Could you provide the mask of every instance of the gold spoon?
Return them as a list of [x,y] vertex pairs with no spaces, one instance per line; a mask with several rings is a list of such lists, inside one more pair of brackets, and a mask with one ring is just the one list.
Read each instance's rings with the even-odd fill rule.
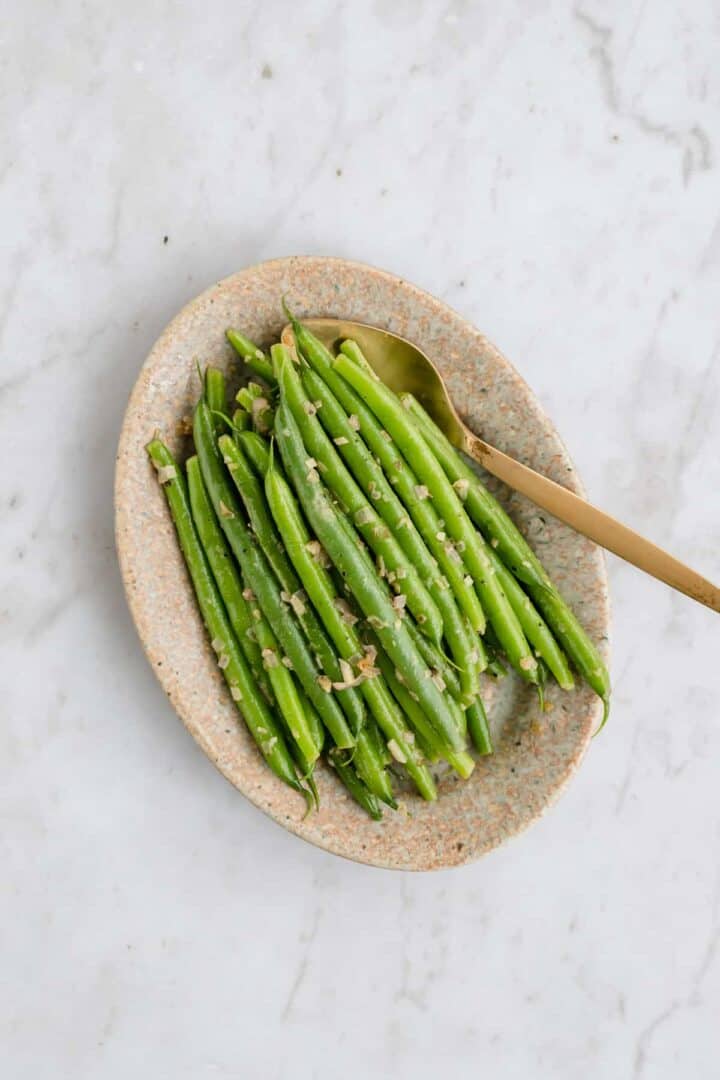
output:
[[[572,492],[490,445],[471,432],[459,417],[437,368],[418,347],[405,339],[388,331],[357,322],[324,318],[304,319],[304,323],[332,352],[346,338],[355,339],[378,376],[395,392],[410,392],[418,399],[454,446],[475,460],[493,475],[578,532],[656,578],[715,611],[720,613],[720,589],[660,548]],[[288,324],[282,332],[283,344],[294,345],[292,329]]]

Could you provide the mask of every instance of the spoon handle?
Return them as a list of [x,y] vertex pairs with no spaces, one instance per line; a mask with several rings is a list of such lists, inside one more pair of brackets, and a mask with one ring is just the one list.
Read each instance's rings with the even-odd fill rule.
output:
[[545,477],[481,440],[465,428],[464,451],[493,475],[581,534],[673,588],[715,611],[720,613],[720,589],[666,552],[615,519],[555,482]]

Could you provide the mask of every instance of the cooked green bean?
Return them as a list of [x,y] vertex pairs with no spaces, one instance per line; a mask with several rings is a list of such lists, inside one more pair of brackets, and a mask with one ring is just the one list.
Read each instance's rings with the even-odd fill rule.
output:
[[226,332],[226,337],[237,353],[254,372],[262,378],[272,387],[275,381],[272,365],[263,352],[249,339],[239,331],[229,328]]
[[253,613],[256,623],[257,640],[262,652],[265,669],[272,686],[277,705],[295,742],[299,747],[305,759],[310,763],[314,762],[319,755],[322,743],[315,740],[291,672],[282,662],[282,656],[275,636],[259,607],[255,607]]
[[251,535],[232,486],[225,472],[213,435],[211,418],[207,405],[201,400],[195,410],[193,429],[195,445],[208,494],[233,553],[238,561],[244,578],[257,598],[258,605],[275,632],[306,694],[319,713],[337,746],[353,747],[355,740],[336,699],[322,688],[323,675],[315,661],[292,611],[282,600],[279,586],[265,556]]
[[362,368],[371,374],[374,373],[372,366],[370,365],[357,342],[351,339],[347,339],[341,343],[345,345],[344,353],[348,358],[352,360]]
[[569,658],[587,682],[603,700],[607,715],[610,692],[610,682],[607,670],[598,651],[552,582],[537,556],[512,521],[420,405],[412,399],[410,412],[420,425],[424,437],[451,481],[465,492],[464,504],[467,512],[485,533],[505,564],[525,585]]
[[[320,806],[319,794],[314,776],[314,772],[317,762],[308,762],[291,736],[280,712],[278,712],[278,719],[282,722],[284,731],[290,752],[302,777],[307,784],[312,794],[316,809]],[[298,684],[297,689],[308,724],[313,734],[313,739],[322,752],[325,742],[325,729],[316,711]]]
[[[285,465],[310,524],[331,560],[349,583],[354,597],[366,617],[376,631],[385,650],[405,677],[409,689],[418,695],[419,702],[442,741],[449,749],[460,750],[465,749],[453,721],[448,715],[445,699],[433,681],[430,672],[393,606],[386,584],[380,579],[370,558],[352,543],[339,525],[340,513],[333,505],[323,485],[309,478],[306,462],[306,452],[299,430],[284,400],[279,410],[276,437]],[[287,366],[286,362],[280,370],[281,384],[286,377]]]
[[353,767],[349,764],[343,761],[343,751],[334,750],[329,753],[329,761],[340,779],[350,794],[355,800],[370,816],[373,820],[378,821],[382,819],[382,809],[377,797],[373,794],[363,782]]
[[543,659],[538,659],[538,677],[537,690],[539,706],[541,712],[545,712],[545,691],[549,674],[549,670]]
[[[301,585],[273,521],[263,487],[234,440],[226,435],[219,438],[218,447],[238,492],[245,506],[255,537],[272,568],[285,594],[286,601],[292,608],[324,673],[333,682],[343,682],[337,655],[312,607],[307,604],[302,594]],[[364,709],[360,697],[352,687],[338,692],[338,699],[354,733],[360,730],[364,722]]]
[[361,436],[380,463],[388,478],[448,581],[459,607],[467,613],[473,632],[482,633],[485,627],[485,618],[472,582],[467,580],[465,570],[454,546],[448,543],[444,531],[444,525],[429,500],[421,499],[416,492],[422,489],[407,463],[385,430],[355,391],[332,367],[333,357],[321,342],[295,319],[292,324],[298,348],[311,366],[322,378],[350,418],[354,418]]
[[528,640],[534,648],[538,656],[543,659],[561,687],[566,690],[574,688],[574,681],[565,656],[542,617],[520,585],[510,572],[492,547],[488,546],[487,550],[494,568],[498,580],[515,612]]
[[466,711],[468,728],[473,745],[479,754],[488,755],[492,753],[492,742],[486,714],[482,700],[478,698]]
[[434,673],[441,677],[449,692],[456,698],[460,698],[460,681],[456,670],[441,650],[422,635],[411,620],[406,620],[406,626],[418,650]]
[[251,428],[252,424],[252,419],[249,413],[245,409],[239,408],[233,412],[232,420],[233,422],[233,432],[235,437],[237,438],[240,432]]
[[271,402],[268,390],[256,382],[251,382],[240,388],[236,395],[236,402],[249,414],[253,429],[261,435],[268,435],[272,430],[274,419],[274,409]]
[[436,732],[427,719],[418,702],[414,700],[406,686],[399,679],[390,660],[382,649],[378,649],[378,663],[389,686],[415,734],[418,744],[424,753],[429,752],[428,760],[435,760],[441,755],[463,779],[468,779],[474,768],[473,758],[465,751],[454,751],[439,747]]
[[[270,710],[260,694],[251,671],[233,632],[194,524],[184,478],[168,449],[160,440],[154,439],[147,445],[147,452],[165,492],[180,544],[193,585],[202,617],[207,629],[221,669],[234,701],[264,758],[275,775],[307,798],[307,793],[297,778],[294,765],[283,736]],[[208,434],[212,438],[212,421],[208,411],[206,419]]]
[[[472,653],[468,654],[468,661],[475,672],[476,693],[468,700],[461,692],[461,684],[452,665],[440,650],[433,646],[430,642],[424,641],[411,621],[406,624],[416,646],[433,673],[433,678],[440,689],[448,692],[448,708],[454,718],[463,739],[467,737],[467,725],[464,709],[479,696],[479,681],[480,669],[484,670],[487,665],[487,657],[481,639],[476,639],[478,648]],[[455,708],[456,700],[461,704],[463,708]],[[482,654],[482,665],[478,660]]]
[[492,622],[509,660],[521,677],[531,682],[537,682],[536,662],[518,619],[497,580],[482,537],[474,528],[442,467],[433,455],[413,419],[392,392],[374,375],[342,354],[334,360],[334,368],[355,388],[398,444],[424,487],[423,493],[434,500],[436,508],[445,521],[445,528],[456,543],[462,545],[462,558],[472,577],[484,608]]
[[[436,765],[440,758],[440,753],[434,740],[426,742],[416,724],[412,722],[413,710],[417,710],[424,719],[424,715],[417,701],[413,701],[405,687],[397,679],[393,665],[380,649],[378,653],[378,664],[385,664],[381,674],[399,708],[410,721],[410,727],[418,749],[429,765]],[[435,733],[425,719],[425,726]]]
[[[250,413],[252,412],[253,403],[258,399],[266,398],[267,394],[267,389],[255,382],[252,381],[240,387],[236,394],[236,403]],[[207,370],[212,371],[212,367]]]
[[309,469],[319,471],[325,484],[345,508],[357,531],[381,561],[381,573],[394,574],[396,590],[406,597],[407,605],[424,632],[436,643],[442,639],[443,627],[441,615],[416,570],[372,503],[365,495],[344,464],[335,447],[315,415],[317,407],[308,397],[285,347],[281,345],[273,345],[271,352],[275,364],[281,364],[285,375],[281,382],[281,393],[299,428],[308,453]]
[[254,431],[244,431],[238,434],[237,441],[243,452],[258,475],[264,477],[269,467],[270,453],[268,441]]
[[204,395],[213,416],[213,424],[216,434],[223,430],[223,422],[219,414],[224,414],[227,408],[227,397],[225,376],[222,371],[216,368],[207,367],[204,376]]
[[478,665],[473,655],[477,647],[467,633],[461,612],[445,578],[408,513],[387,479],[380,464],[351,423],[348,415],[323,378],[307,365],[302,372],[302,381],[309,399],[317,405],[320,422],[364,492],[373,500],[378,512],[390,529],[427,588],[440,614],[449,648],[459,672],[461,685],[456,691],[466,704],[472,701],[479,692]]
[[[424,759],[431,764],[437,763],[441,757],[434,735],[434,731],[427,722],[422,711],[396,676],[393,664],[379,647],[377,658],[378,665],[389,689],[403,713],[410,721],[415,742]],[[413,720],[416,714],[415,709],[422,717],[419,727]],[[429,728],[429,737],[427,740],[422,732]]]
[[271,434],[274,428],[275,410],[269,399],[257,399],[254,403],[252,414],[252,429],[262,436],[267,436]]
[[326,740],[326,730],[315,708],[310,701],[298,681],[298,693],[310,727],[315,744],[319,746],[321,750],[324,748]]
[[255,623],[248,603],[243,594],[243,584],[205,489],[197,456],[192,456],[186,463],[187,478],[191,510],[194,523],[221,596],[231,625],[260,688],[267,700],[272,702],[273,698],[271,687],[263,669],[261,650],[256,638]]
[[487,674],[491,676],[495,679],[501,679],[507,675],[507,669],[498,655],[494,650],[487,646],[488,659]]

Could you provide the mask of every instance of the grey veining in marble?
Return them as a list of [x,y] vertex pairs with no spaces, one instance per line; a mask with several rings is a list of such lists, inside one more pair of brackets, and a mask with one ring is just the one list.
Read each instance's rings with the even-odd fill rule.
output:
[[0,262],[0,641],[2,838],[0,1029],[4,1074],[14,1080],[124,1080],[129,1076],[182,1080],[474,1076],[610,1080],[709,1080],[717,1075],[720,953],[718,618],[612,559],[615,703],[611,722],[558,807],[524,836],[477,865],[433,876],[404,876],[341,862],[296,841],[245,803],[203,757],[170,710],[137,644],[121,590],[112,540],[112,470],[120,419],[140,362],[174,311],[212,281],[259,259],[296,252],[340,254],[383,266],[438,294],[484,330],[519,367],[563,433],[592,498],[714,579],[720,578],[720,74],[720,16],[713,0],[645,2],[343,3],[312,0],[171,5],[157,0],[122,4],[3,0],[1,8],[0,193],[3,258]]

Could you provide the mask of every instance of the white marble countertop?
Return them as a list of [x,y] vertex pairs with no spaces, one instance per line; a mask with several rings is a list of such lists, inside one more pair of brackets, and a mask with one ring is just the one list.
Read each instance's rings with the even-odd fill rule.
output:
[[8,0],[2,5],[0,380],[1,774],[3,885],[0,891],[0,1043],[6,1080],[191,1080],[365,1077],[698,1080],[717,1077],[720,988],[719,631],[717,617],[612,559],[614,708],[610,724],[558,806],[529,832],[475,866],[433,875],[404,875],[348,864],[300,843],[253,809],[215,772],[176,719],[142,654],[122,594],[113,543],[112,488],[115,444],[127,395],[147,350],[174,311],[212,281],[263,258],[290,253],[335,253],[392,269],[442,297],[477,324],[514,360],[559,426],[593,499],[717,580],[720,576],[720,137],[719,14],[714,2],[606,3],[328,2],[90,3]]

